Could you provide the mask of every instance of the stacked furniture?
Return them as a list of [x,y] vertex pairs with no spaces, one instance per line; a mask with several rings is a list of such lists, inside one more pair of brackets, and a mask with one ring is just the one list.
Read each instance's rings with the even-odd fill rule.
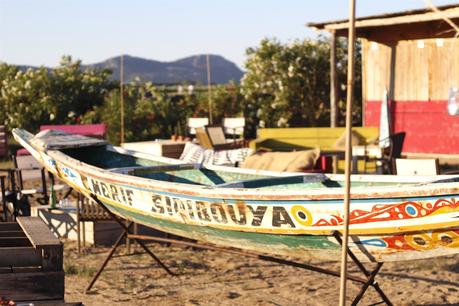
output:
[[[310,128],[270,128],[258,129],[257,134],[257,138],[249,143],[249,147],[255,151],[263,150],[270,151],[293,151],[314,149],[319,148],[322,155],[330,155],[337,156],[342,159],[344,154],[344,145],[345,127],[339,127],[334,128],[326,127],[312,127]],[[353,130],[352,145],[366,145],[371,143],[378,139],[379,133],[379,129],[375,127],[355,127]],[[358,168],[366,169],[375,168],[375,165],[365,165],[365,161],[359,161]],[[343,171],[345,163],[341,160],[338,165],[338,170]]]

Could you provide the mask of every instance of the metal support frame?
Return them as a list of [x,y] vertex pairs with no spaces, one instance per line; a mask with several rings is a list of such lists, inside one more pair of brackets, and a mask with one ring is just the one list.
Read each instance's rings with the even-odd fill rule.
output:
[[[124,231],[118,238],[115,244],[112,248],[97,272],[85,290],[85,293],[89,292],[96,281],[115,252],[117,248],[122,242],[123,238],[127,238],[130,234],[130,232],[133,222],[129,221],[127,225],[110,211],[94,194],[90,197],[98,204],[121,226]],[[135,241],[161,266],[169,275],[176,276],[176,274],[169,270],[169,268],[165,265],[162,262],[153,252],[149,250],[141,240],[137,238],[131,238]]]
[[[366,281],[361,288],[358,294],[353,301],[352,305],[357,305],[362,298],[369,286],[373,287],[387,305],[393,305],[375,280],[376,275],[378,274],[383,265],[383,262],[378,262],[376,266],[372,271],[368,271],[366,268],[359,260],[351,250],[347,246],[347,253],[354,263],[365,276],[366,277]],[[341,237],[339,232],[334,232],[334,237],[341,245],[342,243]]]
[[[18,214],[17,201],[17,194],[18,192],[16,184],[15,174],[18,170],[15,168],[8,168],[6,169],[0,169],[0,172],[4,172],[8,174],[7,175],[9,182],[10,193],[9,193],[8,197],[11,201],[13,205],[13,208],[12,221],[15,221]],[[8,202],[6,193],[6,185],[4,180],[5,178],[6,177],[2,176],[2,199],[4,211],[4,215],[5,221],[8,221],[8,207],[7,202]]]
[[[319,267],[267,255],[259,254],[243,251],[239,249],[220,247],[207,244],[202,244],[190,241],[185,241],[173,239],[134,234],[130,233],[133,225],[133,221],[128,221],[127,225],[109,210],[94,194],[90,197],[107,212],[124,230],[117,240],[115,244],[107,255],[99,269],[85,290],[85,294],[89,292],[112,257],[118,247],[124,238],[128,238],[134,240],[170,275],[174,276],[178,275],[171,271],[143,244],[142,240],[146,240],[158,242],[198,248],[203,249],[239,255],[295,267],[340,278],[340,272]],[[377,263],[376,267],[371,271],[367,270],[351,250],[347,247],[347,253],[355,264],[364,275],[364,277],[350,275],[346,275],[347,279],[361,284],[362,286],[359,292],[353,301],[351,305],[357,305],[362,299],[364,294],[369,287],[373,287],[387,305],[393,305],[374,279],[382,267],[384,263]],[[335,232],[333,235],[340,245],[342,243],[341,237],[339,232]]]

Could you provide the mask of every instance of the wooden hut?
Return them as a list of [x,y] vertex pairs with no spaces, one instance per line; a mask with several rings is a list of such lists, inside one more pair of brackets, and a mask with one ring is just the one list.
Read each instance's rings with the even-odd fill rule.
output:
[[[433,155],[437,157],[447,157],[455,154],[459,155],[459,116],[450,116],[447,110],[447,104],[450,88],[459,86],[459,38],[455,38],[456,32],[443,18],[448,17],[454,24],[459,24],[459,4],[439,7],[440,12],[425,9],[373,16],[356,19],[356,34],[362,45],[363,118],[365,126],[379,126],[380,106],[384,92],[387,88],[391,108],[393,132],[406,131],[404,154],[409,156],[422,155]],[[319,23],[309,23],[308,26],[320,30],[325,30],[332,34],[332,45],[337,36],[347,36],[348,26],[347,20]],[[335,68],[334,52],[331,52],[332,96],[332,106],[336,98],[333,89],[335,85],[333,75]]]

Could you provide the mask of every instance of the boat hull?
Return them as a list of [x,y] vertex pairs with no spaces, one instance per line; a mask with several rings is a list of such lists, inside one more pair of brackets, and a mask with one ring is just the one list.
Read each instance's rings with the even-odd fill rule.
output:
[[[105,206],[116,215],[143,225],[165,232],[206,243],[210,243],[225,247],[233,247],[260,253],[273,255],[293,257],[304,261],[315,260],[321,260],[340,261],[341,247],[333,235],[288,235],[247,232],[223,230],[216,228],[192,225],[153,218],[140,211],[133,210],[120,205],[102,201]],[[414,233],[395,235],[361,236],[354,235],[350,237],[349,247],[362,262],[383,262],[411,260],[454,254],[459,253],[459,229],[452,229],[429,231],[419,231]]]
[[[290,196],[273,194],[269,195],[257,190],[248,192],[233,187],[229,190],[190,186],[182,184],[158,182],[103,170],[77,161],[59,151],[35,149],[20,133],[14,133],[16,139],[27,149],[49,170],[77,190],[89,197],[95,197],[118,216],[166,232],[192,239],[227,247],[233,247],[272,255],[289,256],[304,260],[316,259],[325,260],[340,260],[340,245],[333,234],[342,229],[342,200],[294,194]],[[454,192],[442,194],[425,195],[402,198],[392,197],[359,198],[351,201],[351,236],[349,246],[361,261],[381,262],[419,259],[459,253],[458,202],[454,199],[459,197]]]

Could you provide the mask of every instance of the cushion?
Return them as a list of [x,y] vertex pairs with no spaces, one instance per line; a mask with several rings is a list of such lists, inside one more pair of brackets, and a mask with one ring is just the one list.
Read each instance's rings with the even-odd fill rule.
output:
[[211,149],[207,149],[199,145],[188,142],[185,145],[183,152],[180,157],[180,159],[188,163],[200,163],[206,165],[220,165],[233,166],[237,163],[243,162],[248,155],[252,154],[253,150],[249,148],[242,148],[229,150],[225,150],[215,151]]
[[[351,134],[351,142],[352,146],[365,144],[365,140],[361,135],[354,131],[352,131]],[[334,145],[334,148],[339,149],[345,149],[346,133],[345,131],[336,141]]]
[[188,163],[202,163],[204,159],[204,154],[206,150],[206,149],[199,145],[190,142],[186,142],[184,149],[179,159],[184,161]]
[[243,168],[247,168],[261,170],[277,171],[298,172],[313,169],[320,155],[320,149],[315,149],[313,150],[309,150],[290,152],[273,152],[257,153],[251,156],[247,157],[243,165]]
[[214,151],[212,158],[212,164],[215,165],[230,165],[234,166],[238,163],[240,163],[244,162],[247,157],[248,156],[252,154],[253,150],[249,148],[238,148],[240,149],[222,150],[218,151]]

